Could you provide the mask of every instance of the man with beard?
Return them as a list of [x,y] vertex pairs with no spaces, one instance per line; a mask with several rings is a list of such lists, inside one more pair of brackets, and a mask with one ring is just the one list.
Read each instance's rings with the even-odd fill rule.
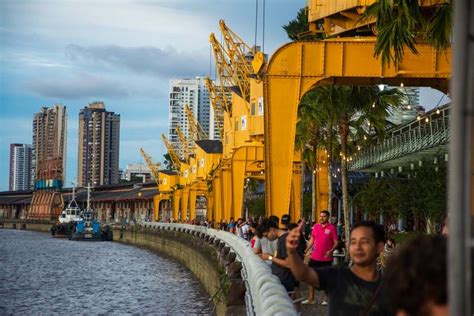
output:
[[296,279],[307,283],[315,288],[324,290],[329,297],[329,316],[340,315],[368,315],[372,316],[385,315],[391,315],[384,296],[381,290],[382,286],[382,278],[377,269],[377,258],[384,249],[384,230],[381,226],[369,221],[363,221],[355,224],[351,231],[349,253],[353,263],[352,267],[340,266],[329,266],[314,269],[304,264],[297,252],[300,233],[300,228],[293,229],[287,236],[286,245],[288,255],[287,260],[288,266]]

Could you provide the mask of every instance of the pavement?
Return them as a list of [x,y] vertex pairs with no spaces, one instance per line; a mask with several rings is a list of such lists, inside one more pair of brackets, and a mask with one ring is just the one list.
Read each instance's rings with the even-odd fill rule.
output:
[[[324,299],[325,295],[323,291],[316,291],[315,294],[315,303],[313,304],[301,304],[301,316],[310,315],[322,316],[327,315],[327,305],[325,306],[321,305],[321,303]],[[301,283],[300,288],[303,299],[304,301],[307,297],[307,285],[303,283]]]

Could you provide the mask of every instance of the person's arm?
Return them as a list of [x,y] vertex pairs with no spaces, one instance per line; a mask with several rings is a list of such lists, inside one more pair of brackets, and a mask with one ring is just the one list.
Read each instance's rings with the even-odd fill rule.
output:
[[308,242],[304,253],[307,254],[308,252],[309,251],[310,251],[314,243],[314,240],[312,235],[311,234],[310,240]]
[[261,242],[260,238],[257,237],[256,241],[255,242],[253,250],[255,254],[260,255],[262,252],[261,246]]
[[335,249],[337,248],[338,244],[338,240],[337,233],[334,227],[331,228],[331,233],[333,240],[333,245],[331,249],[326,252],[325,257],[328,258],[332,257],[332,255]]
[[261,257],[262,257],[263,260],[270,260],[270,257],[272,257],[271,261],[276,264],[283,267],[288,268],[290,268],[288,264],[287,259],[280,259],[267,253],[262,253]]
[[286,260],[287,265],[293,275],[298,281],[302,281],[315,288],[319,289],[320,285],[318,274],[311,268],[304,264],[303,260],[300,257],[297,252],[298,242],[299,244],[300,233],[299,228],[296,228],[289,232],[286,240],[286,244],[288,256]]

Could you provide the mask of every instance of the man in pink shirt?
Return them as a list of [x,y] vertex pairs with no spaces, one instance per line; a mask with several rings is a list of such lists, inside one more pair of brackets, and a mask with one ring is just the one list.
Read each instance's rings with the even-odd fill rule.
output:
[[[320,218],[319,223],[314,225],[312,230],[311,237],[307,245],[305,253],[311,250],[312,246],[314,245],[309,264],[310,267],[315,268],[332,265],[333,257],[333,252],[336,248],[338,244],[338,239],[336,229],[336,227],[329,222],[330,213],[325,210],[320,212]],[[314,304],[314,288],[308,285],[308,299],[302,302],[304,304]],[[321,304],[323,305],[327,305],[326,299]]]

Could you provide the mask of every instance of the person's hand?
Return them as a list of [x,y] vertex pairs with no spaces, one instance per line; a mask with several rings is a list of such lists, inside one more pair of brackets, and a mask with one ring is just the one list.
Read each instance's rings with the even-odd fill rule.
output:
[[332,254],[332,252],[331,251],[327,251],[325,254],[325,258],[331,258]]
[[296,252],[296,250],[298,246],[301,233],[301,230],[302,226],[300,223],[300,225],[289,232],[286,241],[287,252],[292,253]]
[[269,258],[270,254],[266,253],[262,253],[261,256],[262,259],[265,260],[269,260]]

